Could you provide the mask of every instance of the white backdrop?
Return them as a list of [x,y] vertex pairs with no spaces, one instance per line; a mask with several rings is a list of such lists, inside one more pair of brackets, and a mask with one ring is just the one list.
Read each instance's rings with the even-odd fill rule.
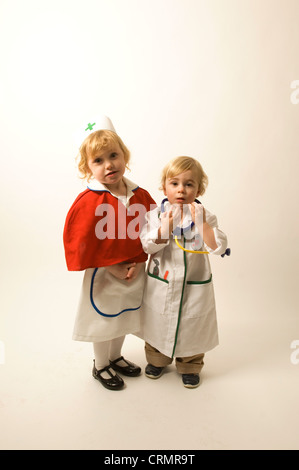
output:
[[[163,197],[158,188],[161,168],[172,158],[179,155],[189,155],[199,159],[211,182],[201,202],[217,215],[220,227],[228,234],[232,257],[212,259],[220,327],[231,326],[231,334],[223,339],[236,343],[235,359],[242,348],[258,348],[258,354],[269,354],[269,362],[277,346],[282,364],[298,377],[299,365],[290,364],[291,342],[299,338],[298,303],[299,230],[298,221],[298,198],[299,62],[299,0],[88,0],[15,1],[1,0],[0,7],[1,73],[0,77],[1,155],[1,301],[0,340],[5,349],[6,360],[0,370],[16,362],[21,366],[27,351],[38,355],[44,350],[46,360],[50,349],[70,339],[82,274],[66,272],[62,240],[64,219],[72,202],[84,186],[78,177],[75,162],[77,148],[73,136],[82,122],[99,113],[107,114],[131,152],[131,171],[127,176],[149,191],[158,202]],[[253,326],[254,335],[238,338],[239,325]]]

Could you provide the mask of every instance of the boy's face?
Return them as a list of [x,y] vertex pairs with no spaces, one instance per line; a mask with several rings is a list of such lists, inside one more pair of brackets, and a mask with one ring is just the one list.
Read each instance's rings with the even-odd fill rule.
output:
[[164,189],[164,193],[168,199],[171,204],[181,204],[179,205],[187,204],[191,204],[199,194],[198,183],[194,178],[191,169],[170,178],[166,178]]
[[98,152],[95,156],[88,159],[88,166],[91,173],[96,180],[105,185],[110,189],[113,189],[114,185],[116,187],[121,180],[124,173],[125,173],[126,165],[123,152],[117,143],[112,143],[109,147],[102,150]]

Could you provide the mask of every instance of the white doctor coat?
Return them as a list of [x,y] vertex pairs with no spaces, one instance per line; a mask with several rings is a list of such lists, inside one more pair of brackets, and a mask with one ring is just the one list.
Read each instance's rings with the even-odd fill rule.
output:
[[[143,301],[141,309],[141,329],[138,335],[151,345],[168,357],[184,357],[206,352],[218,345],[218,332],[213,284],[211,268],[208,254],[197,254],[186,252],[178,247],[173,237],[165,244],[156,244],[155,241],[158,237],[158,230],[161,224],[160,220],[161,206],[146,214],[146,223],[141,231],[140,238],[145,252],[151,255],[148,264]],[[206,220],[213,229],[218,248],[213,251],[203,243],[202,248],[194,247],[197,228],[191,226],[191,214],[184,219],[182,226],[185,230],[179,241],[186,249],[208,251],[214,254],[223,254],[227,247],[227,237],[218,227],[216,217],[206,210]],[[165,209],[169,210],[170,204],[166,203]]]

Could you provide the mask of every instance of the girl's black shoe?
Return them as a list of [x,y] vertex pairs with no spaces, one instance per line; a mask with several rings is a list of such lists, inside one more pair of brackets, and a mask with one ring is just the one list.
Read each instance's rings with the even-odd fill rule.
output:
[[[114,370],[126,376],[133,377],[139,376],[141,372],[141,368],[133,363],[127,360],[122,356],[113,361],[109,361],[112,368]],[[124,367],[116,363],[120,362],[121,361],[125,362],[126,365]]]
[[[113,373],[109,370],[111,367],[110,365],[100,370],[97,370],[95,366],[95,360],[92,372],[93,377],[97,380],[106,388],[110,390],[121,390],[124,386],[125,385],[123,379],[116,374],[111,374]],[[102,377],[101,373],[104,373],[102,372],[107,372],[109,376],[111,377],[107,378]]]

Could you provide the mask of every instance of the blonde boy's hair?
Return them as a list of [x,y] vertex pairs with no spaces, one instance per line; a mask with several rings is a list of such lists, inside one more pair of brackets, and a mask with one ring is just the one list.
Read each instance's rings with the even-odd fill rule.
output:
[[191,157],[185,156],[181,156],[173,159],[166,165],[162,171],[161,180],[161,185],[160,189],[163,190],[165,187],[166,180],[186,171],[191,170],[194,177],[198,184],[199,196],[204,194],[208,184],[208,178],[203,169],[200,163],[195,159]]
[[118,144],[124,154],[124,159],[126,164],[126,168],[129,169],[130,152],[129,151],[119,136],[115,132],[108,130],[99,130],[90,134],[83,142],[80,147],[78,158],[78,168],[81,174],[83,179],[87,179],[88,182],[92,176],[90,170],[88,166],[88,160],[95,157],[97,153],[103,150],[103,149],[107,149],[114,144]]

